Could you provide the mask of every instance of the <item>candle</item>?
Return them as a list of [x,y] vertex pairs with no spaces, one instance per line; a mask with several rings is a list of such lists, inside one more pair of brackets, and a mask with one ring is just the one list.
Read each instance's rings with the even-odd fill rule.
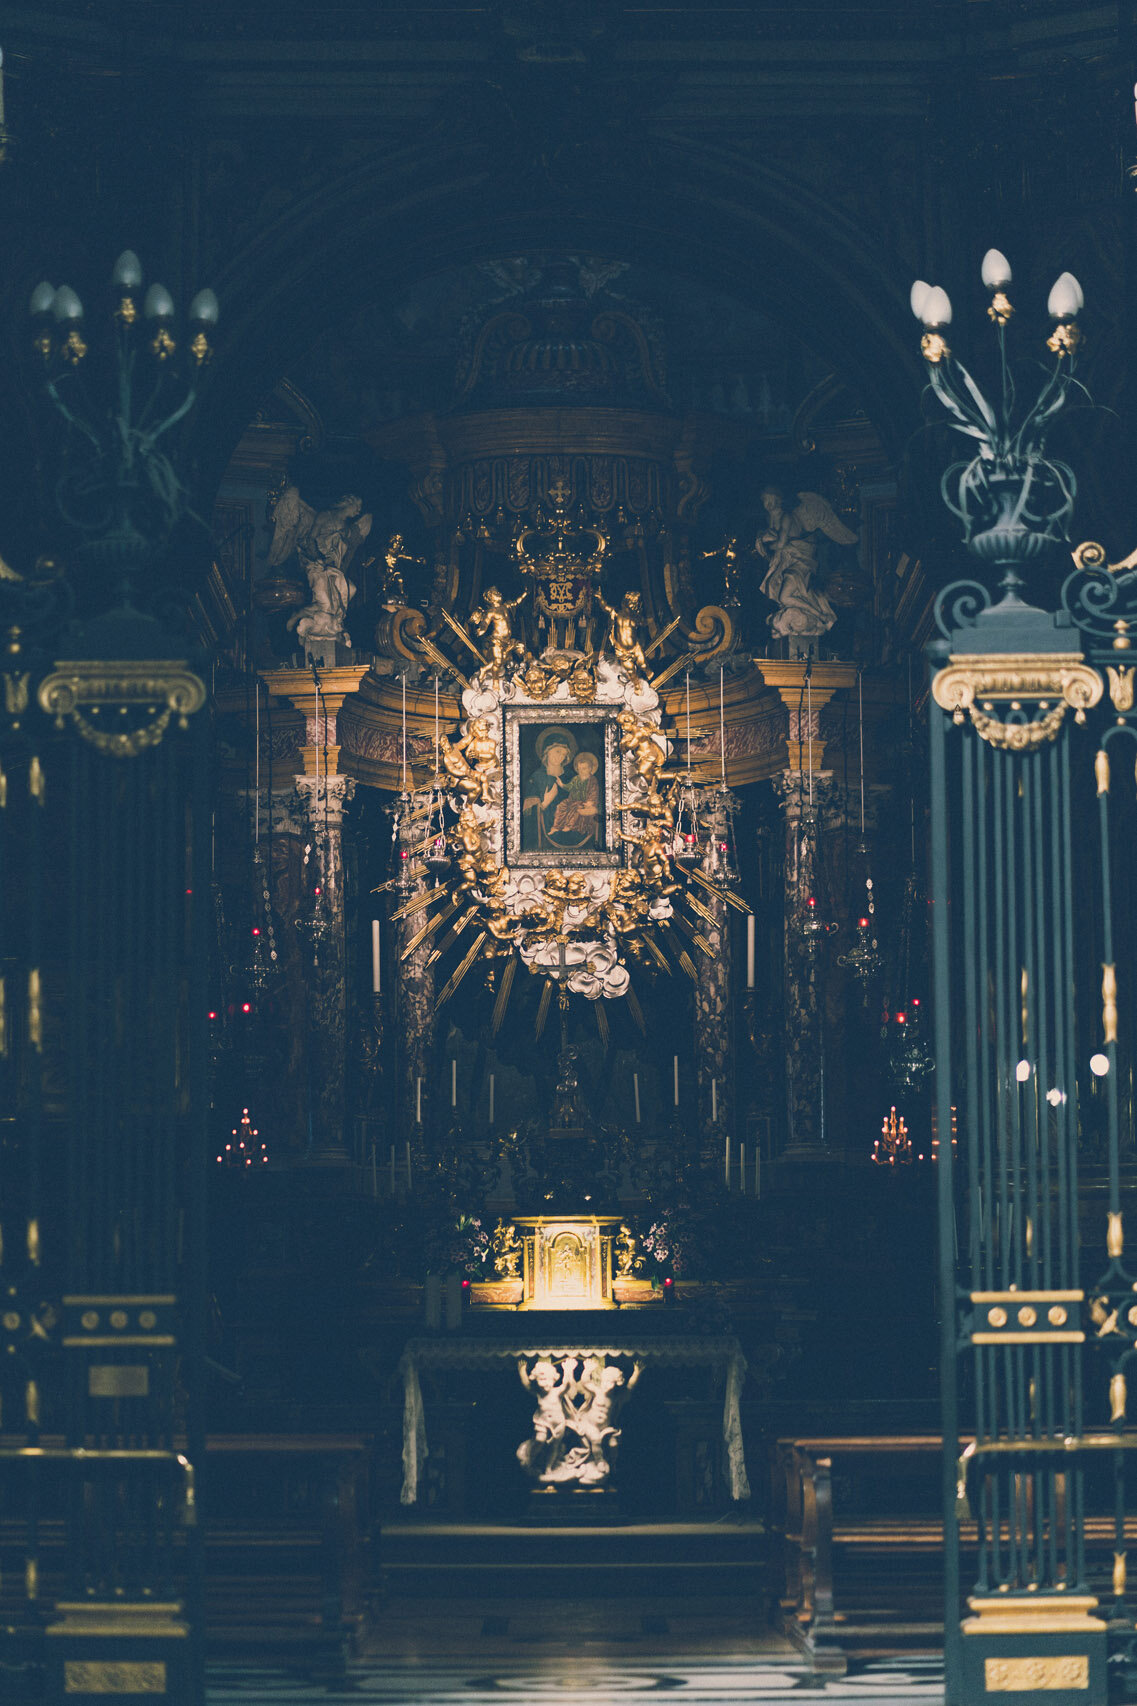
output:
[[420,1076],[416,1078],[416,1124],[421,1125],[422,1121],[421,1096],[421,1090],[422,1080]]
[[412,1187],[411,1158],[411,1146],[408,1139],[405,1146],[406,1173],[407,1179],[407,1189],[409,1194]]
[[495,1086],[495,1076],[491,1073],[489,1076],[489,1122],[491,1126],[494,1122]]
[[374,995],[381,994],[380,920],[376,917],[371,923],[372,971],[372,990]]
[[396,1194],[396,1166],[395,1147],[393,1143],[390,1146],[390,1190],[392,1197]]
[[747,917],[747,949],[746,986],[748,990],[753,990],[755,986],[755,916],[750,913]]
[[746,1146],[744,1141],[740,1145],[740,1163],[739,1167],[740,1185],[740,1193],[745,1195],[746,1189]]
[[457,1069],[456,1058],[453,1058],[451,1064],[452,1069],[451,1076],[451,1102],[452,1108],[456,1108],[457,1102],[457,1092],[456,1073]]
[[673,1095],[674,1105],[677,1109],[679,1105],[679,1066],[678,1057],[676,1054],[673,1058]]
[[641,1122],[640,1095],[638,1072],[633,1074],[634,1093],[635,1115],[635,1121],[637,1125]]
[[731,1140],[729,1130],[725,1136],[724,1157],[724,1180],[726,1189],[730,1190],[731,1174]]
[[712,1090],[712,1122],[717,1123],[718,1114],[717,1095],[717,1079],[712,1078],[711,1086]]

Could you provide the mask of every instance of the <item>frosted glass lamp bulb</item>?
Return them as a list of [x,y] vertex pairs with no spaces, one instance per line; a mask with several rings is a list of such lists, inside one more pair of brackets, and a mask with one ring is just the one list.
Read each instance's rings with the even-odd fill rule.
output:
[[937,286],[930,289],[924,301],[921,316],[922,322],[929,330],[945,326],[951,323],[952,315],[952,306],[946,291]]
[[925,304],[932,287],[922,279],[918,279],[911,285],[910,296],[910,303],[913,314],[917,319],[923,321]]
[[1047,305],[1048,313],[1055,319],[1070,319],[1077,315],[1085,304],[1082,290],[1076,278],[1070,272],[1063,272],[1055,282],[1049,294]]
[[1012,270],[1005,256],[997,249],[991,248],[984,255],[981,266],[982,281],[986,288],[993,292],[1001,290],[1012,281]]

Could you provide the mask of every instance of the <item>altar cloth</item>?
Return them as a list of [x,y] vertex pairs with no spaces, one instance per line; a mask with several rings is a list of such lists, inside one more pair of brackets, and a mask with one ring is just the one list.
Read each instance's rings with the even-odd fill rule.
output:
[[736,1337],[725,1335],[712,1336],[630,1337],[617,1345],[563,1338],[545,1341],[529,1339],[413,1338],[406,1343],[398,1368],[404,1384],[402,1505],[416,1503],[423,1463],[428,1455],[425,1415],[419,1375],[420,1369],[486,1368],[523,1358],[581,1356],[624,1357],[657,1364],[722,1367],[726,1374],[722,1429],[726,1449],[725,1474],[732,1500],[741,1501],[751,1497],[745,1463],[739,1402],[748,1364]]

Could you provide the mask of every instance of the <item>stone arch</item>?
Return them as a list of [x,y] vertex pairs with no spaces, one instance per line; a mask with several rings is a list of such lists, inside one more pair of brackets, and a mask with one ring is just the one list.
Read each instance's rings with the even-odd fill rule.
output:
[[908,270],[860,221],[771,166],[705,143],[673,140],[652,145],[649,165],[620,170],[581,199],[543,197],[531,179],[495,172],[471,150],[439,145],[438,139],[364,161],[294,203],[236,254],[215,281],[225,315],[214,383],[198,422],[204,474],[216,480],[253,409],[295,355],[332,321],[352,315],[370,299],[448,266],[525,249],[583,249],[663,265],[765,310],[816,349],[862,400],[890,454],[897,456],[917,422],[923,368],[907,304]]

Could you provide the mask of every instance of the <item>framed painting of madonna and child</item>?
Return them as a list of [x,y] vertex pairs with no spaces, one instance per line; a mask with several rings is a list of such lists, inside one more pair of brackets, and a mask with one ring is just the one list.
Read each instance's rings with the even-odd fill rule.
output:
[[622,863],[619,815],[615,810],[619,793],[619,763],[616,725],[608,707],[506,707],[505,712],[507,862],[512,866],[613,866]]

